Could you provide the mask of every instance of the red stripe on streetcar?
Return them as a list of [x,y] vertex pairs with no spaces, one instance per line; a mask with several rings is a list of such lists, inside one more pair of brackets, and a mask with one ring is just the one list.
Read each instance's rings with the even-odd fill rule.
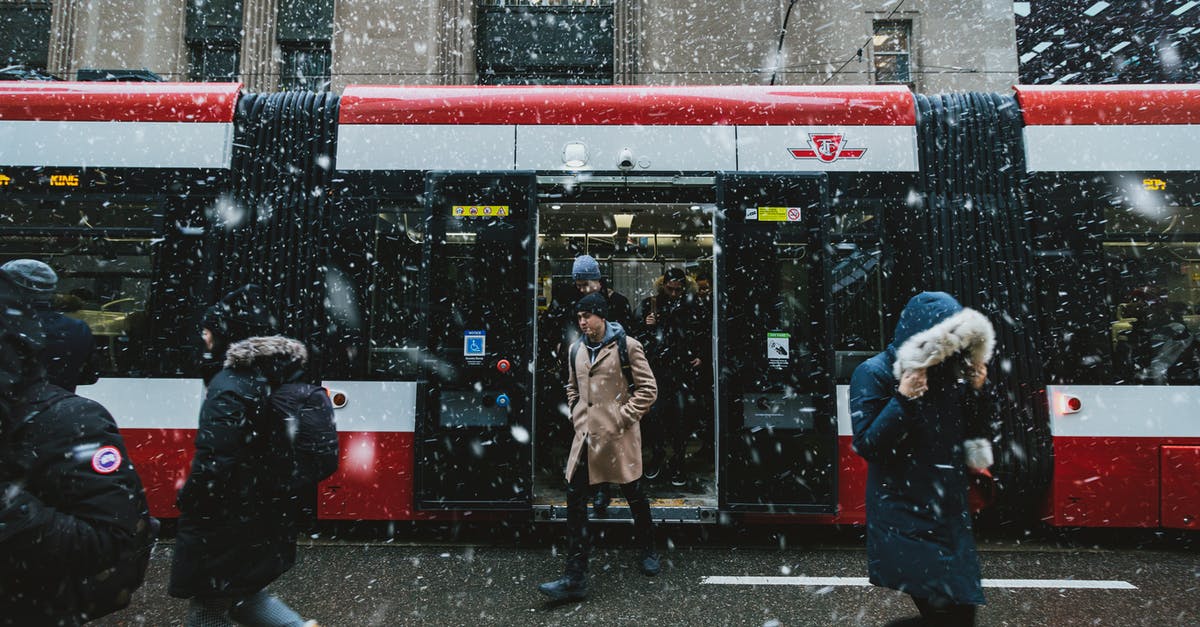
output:
[[1014,86],[1026,125],[1135,125],[1200,124],[1200,87],[1188,86],[1162,86],[1139,85],[1135,86],[1062,86],[1056,87]]
[[[1195,481],[1190,468],[1179,469],[1163,468],[1160,462],[1161,450],[1169,446],[1182,447],[1200,447],[1200,438],[1128,437],[1071,437],[1055,436],[1053,481],[1049,497],[1048,522],[1056,526],[1091,527],[1153,527],[1166,526],[1173,513],[1181,510],[1200,511],[1200,502],[1186,500],[1200,496],[1200,492],[1179,492],[1175,494],[1161,491],[1165,475],[1182,472],[1191,481]],[[1169,486],[1179,477],[1167,477]],[[1160,519],[1165,511],[1169,520]]]
[[241,85],[220,83],[86,83],[61,82],[15,82],[0,84],[0,120],[29,121],[197,122],[224,123],[232,122]]
[[340,124],[491,124],[566,125],[747,125],[798,126],[802,125],[915,126],[915,111],[912,93],[904,87],[831,88],[744,86],[629,87],[625,86],[556,87],[536,86],[511,87],[379,86],[347,86],[340,102]]

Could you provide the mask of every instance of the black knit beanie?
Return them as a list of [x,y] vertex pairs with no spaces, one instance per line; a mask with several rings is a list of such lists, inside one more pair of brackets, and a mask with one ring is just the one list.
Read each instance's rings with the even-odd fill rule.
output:
[[203,320],[203,327],[210,330],[228,345],[251,337],[276,335],[278,331],[278,323],[264,289],[257,285],[247,284],[231,292],[215,304],[206,310]]
[[598,292],[593,292],[579,299],[575,307],[576,313],[588,312],[601,318],[607,320],[609,315],[609,308],[607,300]]

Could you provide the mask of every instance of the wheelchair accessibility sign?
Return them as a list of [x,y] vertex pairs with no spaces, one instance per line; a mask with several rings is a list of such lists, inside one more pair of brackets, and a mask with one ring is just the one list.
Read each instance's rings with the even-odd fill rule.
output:
[[466,362],[470,365],[481,365],[486,354],[486,331],[482,330],[468,330],[464,332],[464,343],[463,354]]

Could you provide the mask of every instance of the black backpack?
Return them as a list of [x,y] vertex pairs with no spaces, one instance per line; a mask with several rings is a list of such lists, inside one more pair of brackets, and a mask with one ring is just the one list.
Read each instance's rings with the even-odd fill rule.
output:
[[302,510],[315,507],[315,490],[318,483],[337,471],[339,459],[339,443],[332,404],[325,389],[316,385],[300,382],[289,382],[279,386],[272,391],[269,401],[272,410],[281,415],[293,437],[292,444],[293,453],[292,494],[298,496]]
[[[627,343],[627,337],[625,333],[621,333],[616,336],[617,346],[621,370],[626,380],[631,395],[636,388],[629,359]],[[581,338],[572,345],[569,356],[569,362],[571,374],[578,390],[578,380],[577,373],[575,369],[575,363],[578,352],[586,338]]]

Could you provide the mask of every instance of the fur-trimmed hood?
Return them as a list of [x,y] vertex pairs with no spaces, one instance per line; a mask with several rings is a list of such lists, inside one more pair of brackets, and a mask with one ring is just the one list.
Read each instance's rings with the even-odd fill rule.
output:
[[[683,280],[684,296],[696,294],[698,288],[695,279],[690,275],[685,274]],[[657,297],[666,298],[667,296],[663,287],[666,281],[666,277],[662,275],[653,280],[654,295]]]
[[934,366],[961,352],[965,354],[972,365],[986,364],[991,358],[995,345],[995,331],[989,320],[978,311],[963,307],[951,296],[943,292],[924,292],[913,297],[902,312],[892,346],[896,356],[893,366],[893,374],[898,381],[904,371]]
[[228,368],[257,368],[265,371],[274,370],[284,366],[294,365],[299,368],[307,362],[308,354],[305,345],[297,340],[282,336],[259,336],[248,338],[231,344],[225,354],[224,366]]

